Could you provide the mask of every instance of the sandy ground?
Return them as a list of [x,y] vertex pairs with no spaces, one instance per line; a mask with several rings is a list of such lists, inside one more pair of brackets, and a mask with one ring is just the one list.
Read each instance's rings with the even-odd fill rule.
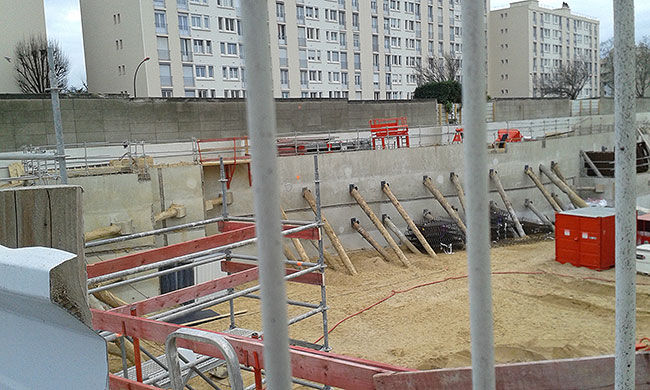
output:
[[[614,322],[615,292],[614,283],[584,278],[615,279],[614,269],[599,272],[554,262],[554,243],[551,239],[538,242],[491,249],[492,271],[548,272],[544,274],[516,274],[494,275],[492,279],[493,291],[495,354],[498,363],[567,358],[614,353]],[[418,369],[470,366],[470,346],[468,289],[466,277],[428,285],[398,294],[369,310],[342,323],[330,333],[329,340],[333,352]],[[399,290],[467,274],[466,253],[462,251],[450,255],[440,254],[436,260],[422,255],[408,255],[413,265],[410,269],[384,262],[374,251],[364,250],[351,253],[351,258],[360,274],[354,277],[330,269],[326,272],[329,328],[345,317],[359,311]],[[650,276],[637,275],[637,338],[650,335]],[[237,317],[237,326],[249,329],[261,329],[261,315],[258,301],[246,298],[235,301],[235,310],[249,310],[246,314]],[[291,326],[290,337],[315,342],[322,334],[322,321],[319,315]],[[319,287],[294,283],[287,286],[289,299],[318,302],[320,295]],[[229,320],[220,320],[200,326],[206,329],[225,330]],[[289,314],[294,317],[308,309],[290,307]],[[218,313],[227,313],[227,304],[212,308]]]

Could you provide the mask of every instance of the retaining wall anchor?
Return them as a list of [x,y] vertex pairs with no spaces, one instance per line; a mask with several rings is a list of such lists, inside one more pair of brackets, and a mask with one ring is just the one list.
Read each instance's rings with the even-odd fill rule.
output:
[[355,218],[351,218],[351,227],[355,230],[383,257],[385,261],[390,262],[391,260],[389,255],[386,251],[377,241],[373,239],[365,229],[360,225],[359,220]]
[[423,178],[423,183],[426,188],[431,192],[436,199],[441,205],[452,219],[458,226],[464,235],[466,236],[467,230],[465,225],[458,214],[453,208],[443,195],[435,186],[429,177],[425,175]]
[[353,184],[349,184],[349,188],[350,194],[357,202],[362,209],[370,219],[396,254],[399,259],[406,267],[410,267],[410,262],[378,218],[371,209],[359,192],[357,187]]
[[[330,223],[321,212],[321,218],[325,232],[329,238],[336,251],[347,270],[353,275],[357,275],[358,273],[353,265]],[[311,191],[306,187],[302,189],[303,197],[307,202],[315,215],[317,213],[316,200]]]
[[411,252],[417,254],[422,254],[399,229],[392,221],[390,217],[386,214],[382,214],[382,223],[392,232],[400,239],[401,243],[405,245]]
[[490,169],[489,174],[490,177],[493,181],[502,199],[505,206],[514,222],[516,230],[518,235],[522,238],[526,237],[526,235],[513,208],[511,203],[508,198],[506,193],[500,181],[497,171],[493,169]]
[[588,207],[588,204],[567,185],[562,181],[550,170],[545,165],[541,164],[539,166],[540,171],[544,173],[560,190],[567,194],[570,200],[574,205],[575,207],[580,208]]
[[405,221],[417,238],[429,256],[433,258],[438,258],[435,252],[430,246],[418,228],[392,192],[388,183],[382,180],[381,185],[382,191],[386,194],[399,213]]
[[559,212],[563,211],[553,198],[551,195],[541,182],[539,178],[528,165],[525,164],[524,171],[531,179],[540,191],[544,197],[554,210],[554,211]]

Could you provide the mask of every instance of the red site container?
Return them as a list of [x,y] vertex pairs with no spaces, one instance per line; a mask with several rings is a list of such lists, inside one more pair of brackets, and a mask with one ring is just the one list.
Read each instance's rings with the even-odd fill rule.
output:
[[575,266],[582,266],[596,270],[604,270],[613,267],[615,263],[615,210],[611,208],[591,207],[590,207],[556,213],[556,260],[561,263],[569,263]]

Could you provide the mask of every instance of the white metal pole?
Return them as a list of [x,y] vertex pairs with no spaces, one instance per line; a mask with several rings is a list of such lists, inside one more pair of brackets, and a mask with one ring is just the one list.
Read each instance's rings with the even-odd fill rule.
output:
[[268,2],[256,0],[242,0],[242,7],[244,48],[246,59],[246,69],[249,80],[247,99],[247,119],[251,143],[254,202],[258,240],[258,250],[262,304],[262,321],[264,336],[264,362],[267,379],[268,388],[272,390],[284,390],[292,388],[287,318],[285,275],[282,246],[281,223],[276,139],[276,119],[272,75],[269,33]]
[[616,147],[615,152],[615,201],[616,211],[615,226],[616,248],[616,333],[615,390],[634,389],[635,385],[636,282],[635,254],[636,236],[636,167],[635,90],[635,79],[634,0],[614,0],[614,32],[615,111],[614,115]]
[[462,73],[464,122],[466,135],[463,144],[464,148],[465,184],[467,191],[467,242],[472,366],[472,383],[475,390],[495,390],[492,299],[491,284],[489,207],[488,198],[487,145],[486,106],[486,15],[485,2],[480,0],[462,1],[462,10],[464,31],[463,36]]
[[49,76],[50,86],[53,117],[57,147],[57,152],[61,181],[62,184],[67,184],[68,182],[65,154],[65,150],[63,134],[62,119],[59,98],[59,87],[56,76],[53,51],[53,47],[47,43],[47,54],[49,70]]

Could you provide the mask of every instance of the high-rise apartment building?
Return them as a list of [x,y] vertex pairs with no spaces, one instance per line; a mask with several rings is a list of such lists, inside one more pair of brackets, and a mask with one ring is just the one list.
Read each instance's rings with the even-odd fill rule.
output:
[[15,66],[14,50],[17,43],[31,36],[41,35],[46,38],[46,27],[43,0],[0,0],[0,33],[0,93],[17,93],[21,92],[15,80],[16,73]]
[[[324,97],[359,99],[409,99],[417,85],[413,67],[431,57],[440,57],[447,52],[460,56],[462,34],[460,0],[269,0],[268,4],[270,17],[268,28],[270,32],[275,93],[277,98]],[[150,57],[137,74],[137,96],[244,97],[247,89],[239,0],[80,0],[88,83],[90,92],[120,92],[133,93],[133,80],[136,67],[146,57]],[[260,33],[264,32],[265,26],[260,26]]]
[[526,0],[511,3],[509,7],[490,11],[489,15],[488,46],[489,50],[488,69],[488,94],[493,98],[516,97],[541,97],[540,82],[542,78],[551,78],[563,66],[576,61],[584,61],[591,75],[580,93],[579,98],[599,97],[599,20],[572,13],[567,3],[563,3],[561,8],[552,9],[540,6],[536,0]]

